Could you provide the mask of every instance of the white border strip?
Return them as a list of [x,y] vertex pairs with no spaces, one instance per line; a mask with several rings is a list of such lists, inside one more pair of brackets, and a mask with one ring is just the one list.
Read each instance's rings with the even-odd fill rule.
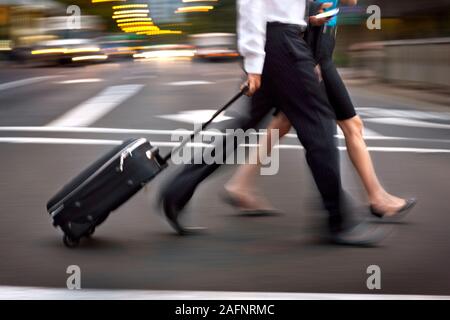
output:
[[106,290],[88,289],[72,290],[56,288],[21,287],[5,286],[0,286],[0,299],[3,300],[450,300],[450,296],[412,295],[359,294],[306,293],[256,292],[236,292],[214,291],[170,291],[138,290]]

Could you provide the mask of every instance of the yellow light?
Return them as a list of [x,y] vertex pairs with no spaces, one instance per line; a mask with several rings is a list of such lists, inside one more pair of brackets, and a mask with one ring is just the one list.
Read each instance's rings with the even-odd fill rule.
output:
[[117,48],[117,51],[122,52],[129,52],[133,51],[134,52],[136,50],[141,50],[145,48],[144,46],[134,46],[130,47],[121,47]]
[[10,51],[12,50],[11,45],[11,41],[7,40],[0,40],[0,51]]
[[240,55],[237,53],[209,53],[211,54],[207,54],[204,56],[211,57],[237,57]]
[[112,55],[131,55],[135,53],[137,51],[132,50],[134,51],[126,50],[119,50],[121,49],[117,50],[120,52],[113,52],[109,53],[110,57]]
[[145,9],[147,10],[139,9],[135,9],[137,10],[126,10],[116,11],[112,14],[115,15],[131,14],[138,13],[147,13],[148,15],[149,11],[149,10]]
[[212,6],[192,6],[190,7],[181,7],[176,10],[175,13],[181,13],[198,12],[207,12],[215,8]]
[[96,52],[100,51],[100,48],[96,47],[85,47],[83,48],[79,48],[67,49],[63,52],[66,54],[76,53],[91,52]]
[[125,27],[142,26],[151,26],[155,25],[151,22],[135,22],[133,23],[122,23],[117,25],[120,27]]
[[159,30],[159,28],[155,26],[143,26],[139,27],[132,27],[126,28],[126,27],[121,30],[124,30],[126,32],[146,31],[150,31]]
[[152,19],[150,18],[132,18],[128,19],[120,19],[115,21],[118,23],[126,23],[131,22],[148,21],[152,21]]
[[73,56],[72,61],[76,62],[77,61],[94,60],[105,60],[109,57],[106,55],[89,55],[87,56],[82,56],[74,57]]
[[135,29],[139,28],[140,29],[142,28],[154,30],[159,30],[159,27],[153,25],[145,26],[147,25],[143,25],[139,26],[128,26],[128,27],[126,26],[121,29]]
[[[114,11],[112,17],[116,22],[118,26],[122,31],[127,33],[146,34],[150,35],[161,34],[181,34],[181,31],[162,30],[152,22],[152,18],[149,16],[150,12],[148,4],[128,4],[113,6],[112,9],[118,11]],[[214,7],[205,7],[209,10]]]
[[63,53],[67,50],[64,48],[51,48],[47,49],[43,49],[30,51],[32,55],[47,54],[54,54]]
[[29,43],[32,42],[36,42],[49,40],[53,40],[57,38],[57,36],[53,35],[32,35],[30,36],[23,36],[19,38],[20,40],[20,41]]
[[127,4],[123,5],[113,6],[113,10],[127,9],[130,8],[146,8],[149,6],[146,4]]
[[136,34],[141,35],[156,35],[173,34],[182,34],[182,31],[164,30],[159,30],[157,31],[150,31],[140,32],[136,32]]
[[113,15],[112,18],[115,19],[131,18],[135,18],[142,17],[144,18],[149,16],[146,14],[128,14],[126,15]]

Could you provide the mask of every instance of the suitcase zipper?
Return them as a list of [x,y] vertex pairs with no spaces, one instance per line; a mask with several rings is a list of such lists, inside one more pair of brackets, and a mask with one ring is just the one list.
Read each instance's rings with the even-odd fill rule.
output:
[[82,183],[76,188],[68,194],[59,202],[50,209],[50,215],[54,218],[57,214],[61,212],[64,207],[64,203],[70,196],[83,187],[93,179],[101,172],[112,163],[116,160],[117,156],[120,156],[120,171],[123,172],[123,162],[128,155],[132,156],[132,152],[142,145],[148,142],[146,138],[140,138],[134,142],[129,146],[121,150],[116,154]]

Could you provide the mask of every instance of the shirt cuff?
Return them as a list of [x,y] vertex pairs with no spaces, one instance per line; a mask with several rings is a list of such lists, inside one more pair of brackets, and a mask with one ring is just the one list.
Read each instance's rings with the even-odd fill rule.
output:
[[252,74],[262,74],[264,64],[265,56],[266,55],[260,55],[262,56],[258,56],[246,57],[244,59],[244,68],[247,73]]

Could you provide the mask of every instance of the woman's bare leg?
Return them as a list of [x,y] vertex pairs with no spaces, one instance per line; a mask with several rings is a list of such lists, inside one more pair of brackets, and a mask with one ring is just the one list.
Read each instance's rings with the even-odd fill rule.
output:
[[[273,208],[265,198],[258,195],[257,189],[255,186],[254,179],[259,173],[261,165],[259,157],[253,157],[257,159],[256,164],[244,164],[239,166],[239,167],[233,176],[225,186],[225,188],[232,197],[238,200],[242,210],[273,210]],[[253,154],[251,157],[259,154],[261,148],[265,148],[262,150],[267,150],[267,154],[271,154],[272,147],[276,141],[271,141],[272,136],[271,133],[272,130],[279,130],[279,139],[289,132],[291,125],[289,121],[283,113],[279,112],[272,120],[267,129],[268,130],[266,139],[262,139],[261,144],[259,147],[252,150]]]
[[[396,213],[396,211],[405,205],[405,200],[390,194],[384,189],[378,179],[369,153],[363,137],[363,123],[358,115],[348,120],[338,121],[338,124],[344,133],[348,154],[362,181],[368,195],[369,201],[373,208],[381,212],[385,212],[388,216]],[[238,200],[244,210],[271,210],[272,206],[263,197],[259,196],[253,179],[258,175],[261,165],[258,158],[257,164],[246,164],[240,166],[225,187],[228,192]],[[268,126],[268,134],[266,139],[261,142],[263,145],[252,151],[260,153],[258,148],[267,147],[269,155],[273,145],[271,139],[270,130],[279,130],[279,136],[280,138],[287,134],[291,127],[290,122],[283,113],[279,113]]]
[[348,153],[350,158],[360,177],[367,192],[370,203],[375,210],[385,212],[386,215],[392,215],[405,204],[405,200],[397,197],[390,194],[383,188],[378,179],[369,153],[363,137],[363,123],[359,116],[355,116],[347,120],[337,121],[344,134]]

